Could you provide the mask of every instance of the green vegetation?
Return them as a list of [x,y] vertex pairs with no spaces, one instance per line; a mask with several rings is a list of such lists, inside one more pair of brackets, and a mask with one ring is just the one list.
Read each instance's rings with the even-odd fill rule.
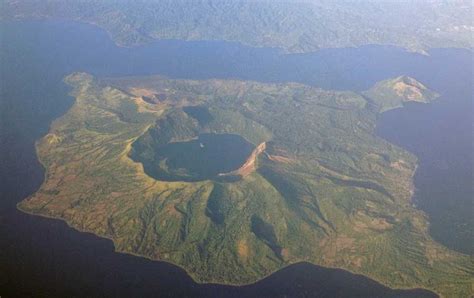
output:
[[405,102],[413,102],[428,103],[440,96],[427,88],[422,84],[411,78],[406,76],[401,76],[396,78],[383,81],[378,83],[369,90],[363,93],[371,102],[376,110],[380,112],[383,112],[388,110],[402,107]]
[[[448,250],[429,238],[427,217],[410,203],[416,159],[413,155],[375,136],[374,129],[378,112],[400,105],[388,91],[390,86],[401,101],[414,93],[423,96],[417,101],[430,101],[425,96],[432,93],[413,79],[404,77],[381,83],[363,95],[351,92],[327,91],[299,84],[265,84],[253,82],[213,80],[205,81],[170,80],[158,77],[114,79],[96,79],[86,74],[76,73],[64,79],[72,86],[76,102],[66,114],[54,122],[49,133],[37,143],[37,152],[46,170],[45,180],[38,192],[19,204],[19,208],[30,213],[64,219],[72,227],[112,239],[117,250],[173,263],[183,267],[196,281],[241,284],[254,282],[289,264],[305,261],[324,266],[341,268],[368,276],[388,286],[398,288],[425,287],[447,297],[471,297],[474,268],[471,257]],[[256,148],[234,179],[209,179],[191,182],[158,180],[146,174],[144,168],[162,146],[190,141],[205,133],[239,135]],[[411,91],[397,90],[399,81],[411,87]],[[133,154],[142,154],[144,158],[138,162],[132,161]]]
[[104,28],[119,45],[130,46],[141,44],[154,39],[215,40],[237,41],[251,46],[284,48],[287,52],[309,52],[324,48],[348,47],[375,44],[384,45],[394,45],[421,52],[429,48],[444,47],[456,47],[473,48],[472,34],[474,30],[471,0],[451,1],[380,1],[376,0],[356,1],[299,1],[291,0],[281,1],[227,0],[205,1],[169,0],[150,1],[136,0],[101,1],[89,0],[64,1],[58,0],[37,0],[23,1],[5,0],[0,11],[1,18],[42,18],[67,19],[94,24]]

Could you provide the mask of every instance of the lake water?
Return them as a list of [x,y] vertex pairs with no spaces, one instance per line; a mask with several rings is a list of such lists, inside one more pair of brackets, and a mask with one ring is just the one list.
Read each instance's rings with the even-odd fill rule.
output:
[[[219,174],[226,173],[236,170],[243,165],[250,156],[255,146],[240,136],[235,134],[225,134],[205,133],[192,140],[179,142],[171,142],[165,145],[149,148],[146,152],[140,151],[139,146],[134,146],[134,153],[131,158],[142,163],[147,174],[156,179],[164,181],[199,181],[218,178]],[[154,153],[152,159],[148,158],[142,158],[141,153],[147,153],[143,155],[148,157],[150,148]]]
[[73,230],[61,221],[26,215],[16,210],[16,204],[39,187],[43,178],[43,170],[36,158],[33,143],[47,132],[51,121],[63,114],[72,105],[72,98],[67,96],[68,88],[61,81],[64,76],[75,71],[85,71],[100,76],[161,74],[174,78],[234,78],[273,82],[295,81],[325,88],[363,90],[380,80],[404,74],[415,77],[443,95],[439,101],[431,105],[414,105],[386,113],[379,119],[378,134],[414,153],[419,157],[420,164],[415,179],[417,189],[415,203],[429,214],[431,221],[431,234],[440,242],[459,251],[472,252],[472,221],[469,214],[472,209],[472,100],[472,51],[444,49],[430,51],[430,56],[409,53],[398,48],[372,46],[350,49],[330,49],[302,55],[283,55],[278,49],[257,49],[226,42],[199,42],[161,41],[138,48],[117,48],[106,33],[92,26],[69,22],[49,21],[45,22],[1,22],[0,83],[0,193],[0,288],[6,295],[25,296],[33,293],[37,296],[86,296],[97,295],[132,296],[246,296],[298,296],[355,297],[359,296],[430,297],[432,293],[420,290],[398,291],[389,289],[367,278],[341,270],[324,268],[308,264],[297,264],[284,269],[255,284],[242,287],[195,284],[181,268],[168,264],[113,252],[111,241]]

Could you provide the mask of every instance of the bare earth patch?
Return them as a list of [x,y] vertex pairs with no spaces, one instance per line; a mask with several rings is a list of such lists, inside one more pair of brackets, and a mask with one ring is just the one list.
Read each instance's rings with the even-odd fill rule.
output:
[[249,254],[249,250],[248,245],[246,241],[247,240],[240,240],[238,243],[238,253],[241,258],[245,260],[248,258]]
[[263,142],[256,147],[251,154],[244,164],[238,169],[234,171],[227,173],[222,173],[218,175],[221,176],[228,176],[239,175],[243,177],[245,177],[255,171],[256,167],[255,165],[257,156],[266,150],[266,144],[267,143]]

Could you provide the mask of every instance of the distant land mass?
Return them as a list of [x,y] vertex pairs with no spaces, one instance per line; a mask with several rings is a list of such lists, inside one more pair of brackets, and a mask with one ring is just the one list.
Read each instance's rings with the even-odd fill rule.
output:
[[409,50],[423,53],[430,48],[450,47],[473,48],[474,19],[472,17],[472,2],[468,0],[452,1],[390,1],[368,0],[364,1],[292,0],[281,1],[229,0],[206,1],[170,0],[150,1],[136,0],[100,1],[82,0],[72,1],[50,0],[38,0],[22,1],[6,0],[1,2],[0,17],[4,19],[46,18],[71,20],[94,24],[106,30],[118,45],[127,46],[140,45],[155,39],[212,40],[236,41],[251,46],[281,48],[290,53],[312,52],[322,48],[354,47],[373,44],[398,46]]
[[381,112],[402,106],[406,101],[429,102],[439,96],[413,78],[404,76],[380,82],[366,92],[331,91],[294,83],[274,84],[229,80],[173,80],[158,76],[117,78],[97,78],[85,73],[74,73],[65,78],[77,100],[65,115],[54,121],[48,134],[37,142],[37,153],[45,169],[45,180],[38,191],[17,206],[25,212],[64,220],[71,226],[112,240],[117,251],[169,262],[181,266],[197,281],[240,285],[254,282],[290,264],[304,261],[323,266],[340,268],[367,276],[393,288],[426,288],[446,297],[467,297],[471,295],[474,267],[471,257],[448,249],[429,237],[427,216],[412,205],[413,177],[417,162],[414,155],[374,135],[376,120]]

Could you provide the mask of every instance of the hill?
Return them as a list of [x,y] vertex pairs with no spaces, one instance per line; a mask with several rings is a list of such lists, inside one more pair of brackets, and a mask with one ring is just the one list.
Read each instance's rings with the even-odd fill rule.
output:
[[405,76],[401,76],[396,78],[382,81],[377,83],[369,90],[363,93],[371,102],[379,112],[387,111],[396,108],[402,107],[405,103],[410,102],[429,103],[439,97],[438,94],[430,90],[425,86],[412,78]]
[[399,46],[413,51],[422,52],[430,48],[447,47],[473,48],[472,34],[474,30],[471,1],[465,0],[452,2],[446,1],[378,1],[374,0],[360,1],[296,1],[292,0],[280,1],[230,0],[206,1],[167,0],[151,1],[101,1],[81,0],[75,1],[45,0],[18,1],[5,0],[0,11],[0,16],[4,19],[45,18],[74,20],[97,25],[105,29],[118,45],[129,46],[139,45],[155,39],[212,40],[236,41],[250,46],[283,48],[287,52],[311,52],[323,48],[350,47],[375,44]]
[[[72,227],[111,239],[118,251],[170,262],[183,267],[196,281],[235,284],[252,283],[290,264],[305,261],[324,266],[341,268],[365,275],[393,288],[427,288],[448,297],[472,295],[473,266],[469,256],[450,251],[432,240],[429,235],[427,217],[411,204],[416,157],[376,136],[374,130],[378,111],[369,99],[357,93],[329,91],[298,84],[267,84],[243,81],[210,80],[206,81],[172,80],[160,77],[99,79],[83,73],[75,73],[66,78],[76,102],[66,114],[54,122],[49,133],[37,143],[37,153],[46,170],[45,181],[36,193],[19,204],[21,210],[34,214],[63,219]],[[227,159],[239,161],[222,171],[222,164],[213,162],[212,146],[224,146]],[[404,77],[382,83],[385,91],[389,85],[396,94],[399,90],[398,83],[420,89],[422,85],[413,79]],[[418,101],[428,101],[424,94],[433,94],[426,90]],[[374,88],[370,93],[372,100],[378,98]],[[245,149],[232,152],[232,146]],[[202,157],[207,160],[196,168]]]

